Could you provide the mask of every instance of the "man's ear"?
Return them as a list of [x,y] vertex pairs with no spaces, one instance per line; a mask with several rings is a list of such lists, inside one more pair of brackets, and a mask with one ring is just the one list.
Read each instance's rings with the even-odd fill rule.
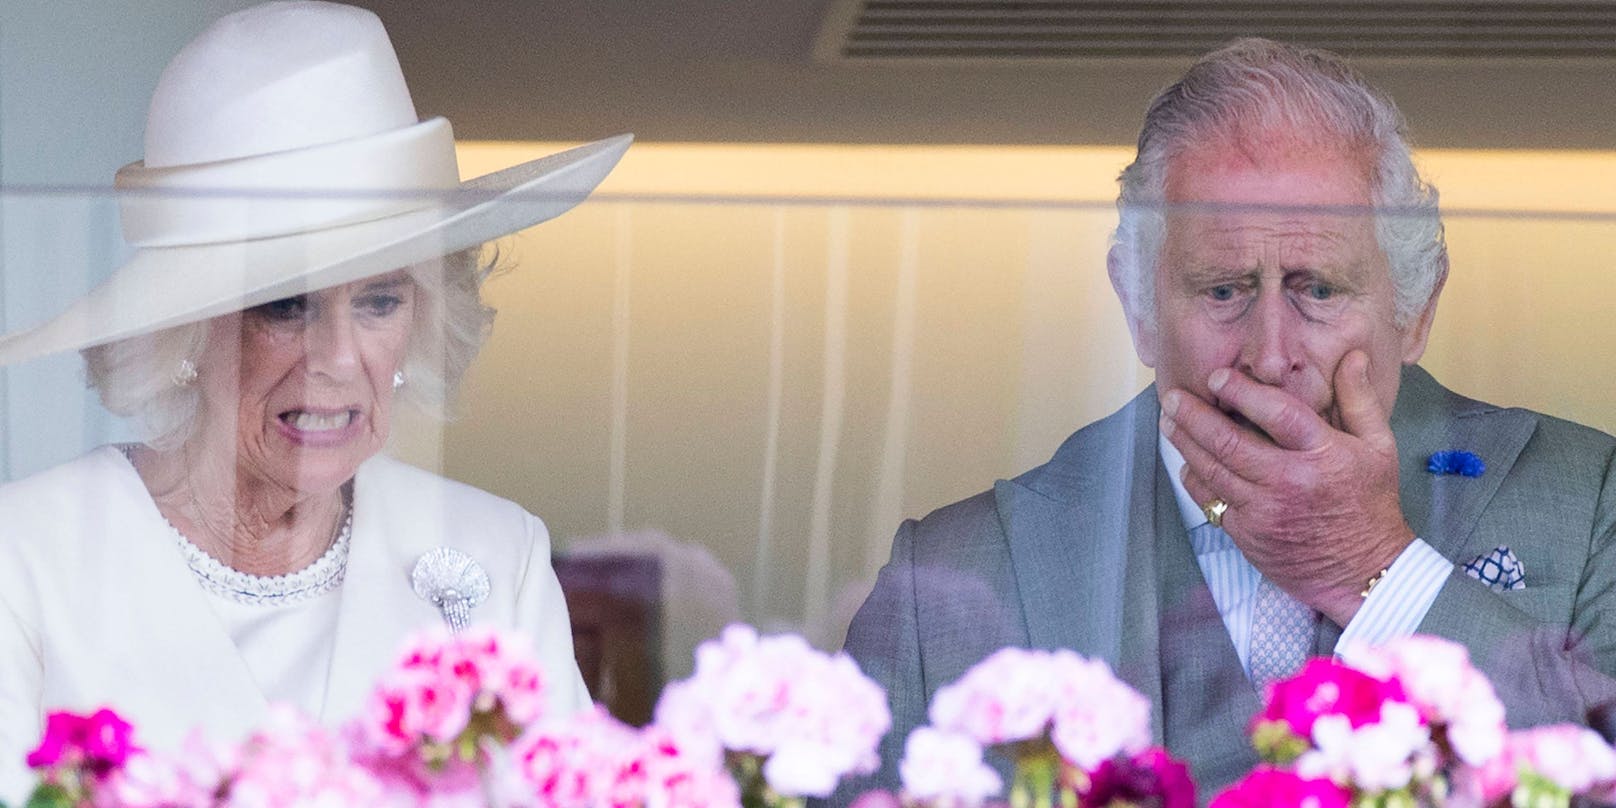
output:
[[1422,357],[1427,345],[1439,298],[1445,284],[1449,269],[1447,252],[1445,248],[1440,259],[1441,266],[1439,274],[1430,296],[1416,319],[1409,327],[1403,338],[1404,346],[1402,361],[1404,365],[1413,365]]
[[1134,299],[1136,292],[1122,274],[1123,259],[1118,245],[1112,245],[1107,255],[1107,270],[1111,285],[1121,305],[1138,358],[1147,367],[1155,368],[1157,356],[1157,335],[1154,321],[1147,322],[1140,313],[1139,301]]

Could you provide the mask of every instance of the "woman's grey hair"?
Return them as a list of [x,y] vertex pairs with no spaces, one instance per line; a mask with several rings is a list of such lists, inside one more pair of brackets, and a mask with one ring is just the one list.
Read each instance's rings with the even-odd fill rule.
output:
[[1135,160],[1120,174],[1119,223],[1112,239],[1113,261],[1125,307],[1133,317],[1154,318],[1154,275],[1166,228],[1165,191],[1169,167],[1178,155],[1208,144],[1255,145],[1260,137],[1290,137],[1294,143],[1364,155],[1370,181],[1377,239],[1390,264],[1398,323],[1405,326],[1413,321],[1431,297],[1447,266],[1446,250],[1436,190],[1421,179],[1412,161],[1404,118],[1392,102],[1335,54],[1255,38],[1238,40],[1201,58],[1179,81],[1160,92],[1148,107]]
[[[414,320],[401,369],[406,383],[398,391],[398,399],[438,417],[449,417],[455,390],[490,332],[495,312],[482,301],[481,287],[498,263],[498,252],[475,247],[406,268],[416,288]],[[176,384],[176,374],[185,362],[198,363],[207,345],[209,321],[200,321],[84,349],[88,385],[96,390],[104,406],[114,414],[134,420],[147,444],[162,450],[173,449],[192,437],[201,403],[199,384]]]

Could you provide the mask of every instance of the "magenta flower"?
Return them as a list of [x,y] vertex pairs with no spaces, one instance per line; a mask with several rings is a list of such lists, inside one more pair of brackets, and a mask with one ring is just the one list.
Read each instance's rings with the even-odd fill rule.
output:
[[28,754],[26,762],[30,768],[39,769],[56,765],[70,754],[70,749],[74,748],[80,735],[79,727],[84,718],[70,712],[54,711],[47,715],[45,729],[38,747]]
[[1131,757],[1103,761],[1091,774],[1088,787],[1079,791],[1079,807],[1084,808],[1105,808],[1114,804],[1156,808],[1195,808],[1195,786],[1186,766],[1161,748],[1151,748]]
[[1347,789],[1323,778],[1305,778],[1291,771],[1261,766],[1213,798],[1207,808],[1348,808],[1352,796]]
[[35,769],[78,769],[97,781],[122,767],[130,755],[139,750],[132,741],[133,727],[110,709],[103,708],[88,716],[55,710],[47,715],[44,733],[39,746],[28,754],[26,761],[28,766]]
[[1315,658],[1309,660],[1298,673],[1273,685],[1264,711],[1257,717],[1256,722],[1278,722],[1297,736],[1307,739],[1312,737],[1315,723],[1324,716],[1337,715],[1344,717],[1352,729],[1380,721],[1383,703],[1389,701],[1406,702],[1401,685],[1395,680],[1378,679],[1334,659]]

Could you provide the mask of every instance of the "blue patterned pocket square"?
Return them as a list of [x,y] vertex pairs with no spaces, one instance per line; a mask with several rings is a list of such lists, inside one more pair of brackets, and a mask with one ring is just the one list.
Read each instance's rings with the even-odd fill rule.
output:
[[1465,573],[1487,585],[1492,589],[1499,592],[1518,590],[1526,588],[1523,565],[1508,546],[1499,546],[1490,552],[1479,556],[1462,566]]

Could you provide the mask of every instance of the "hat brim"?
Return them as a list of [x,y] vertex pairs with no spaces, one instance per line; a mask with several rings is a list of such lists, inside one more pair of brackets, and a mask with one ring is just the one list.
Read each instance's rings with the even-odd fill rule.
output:
[[621,134],[467,181],[432,206],[377,220],[276,237],[226,243],[141,249],[107,279],[58,316],[33,329],[0,337],[0,367],[63,351],[81,349],[239,311],[268,302],[350,282],[426,261],[480,244],[554,218],[580,203],[608,175],[632,142],[632,135]]

